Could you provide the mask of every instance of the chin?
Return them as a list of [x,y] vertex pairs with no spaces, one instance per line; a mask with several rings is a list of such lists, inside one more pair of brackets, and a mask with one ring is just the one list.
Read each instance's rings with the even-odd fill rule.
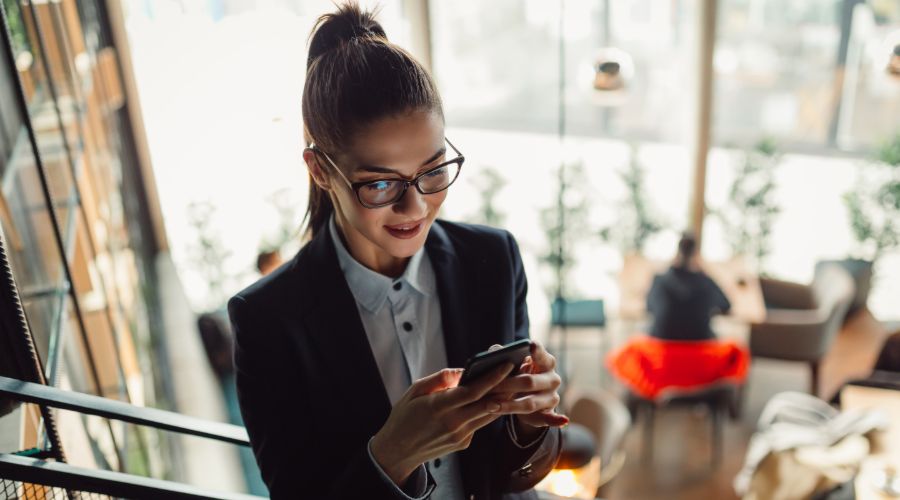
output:
[[405,241],[391,241],[383,247],[391,255],[396,258],[409,258],[416,254],[424,245],[427,235],[427,231],[426,233],[414,239]]
[[387,253],[396,258],[407,258],[411,257],[419,251],[424,245],[431,226],[430,220],[418,235],[407,240],[403,240],[395,238],[390,235],[385,235],[384,243],[382,247]]

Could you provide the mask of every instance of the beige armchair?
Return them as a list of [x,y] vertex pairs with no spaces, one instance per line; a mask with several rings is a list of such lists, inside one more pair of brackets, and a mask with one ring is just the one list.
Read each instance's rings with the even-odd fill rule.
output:
[[567,414],[573,422],[584,426],[592,435],[596,444],[596,455],[600,457],[600,472],[598,488],[598,497],[600,492],[621,470],[625,461],[624,438],[632,423],[630,415],[624,403],[615,395],[605,390],[582,388],[575,390],[570,390],[566,395],[566,399],[574,402],[567,408]]
[[838,265],[826,265],[818,270],[810,286],[769,279],[761,279],[761,286],[767,309],[765,322],[750,325],[750,348],[752,356],[804,362],[808,363],[811,371],[810,394],[819,395],[819,365],[822,358],[829,350],[841,326],[854,294],[854,286],[850,274]]

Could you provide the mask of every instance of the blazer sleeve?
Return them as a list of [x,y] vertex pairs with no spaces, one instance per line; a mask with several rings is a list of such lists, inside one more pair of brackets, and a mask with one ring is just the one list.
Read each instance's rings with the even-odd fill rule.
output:
[[367,443],[363,443],[343,463],[321,463],[315,450],[315,443],[327,442],[329,433],[338,433],[341,429],[328,429],[327,423],[315,422],[315,410],[299,371],[287,334],[273,325],[268,315],[259,313],[239,294],[229,301],[228,309],[235,337],[234,355],[238,396],[241,412],[257,462],[272,499],[303,498],[318,498],[331,500],[368,498],[403,499],[409,498],[398,488],[384,479],[369,456]]
[[[552,427],[544,433],[543,437],[525,446],[516,443],[511,433],[505,430],[496,434],[498,440],[497,447],[499,451],[496,465],[499,469],[496,477],[505,478],[501,491],[512,492],[524,491],[531,488],[547,475],[556,463],[561,450],[561,429]],[[507,234],[509,257],[511,263],[514,289],[514,335],[516,340],[530,338],[528,314],[526,305],[527,281],[518,246],[511,234]],[[508,422],[503,427],[507,430],[512,423]]]

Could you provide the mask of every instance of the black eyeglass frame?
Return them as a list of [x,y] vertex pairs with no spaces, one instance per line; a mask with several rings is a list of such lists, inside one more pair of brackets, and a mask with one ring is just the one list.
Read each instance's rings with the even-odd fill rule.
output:
[[[423,195],[436,194],[449,188],[457,179],[462,169],[466,157],[445,137],[445,141],[451,148],[457,156],[451,160],[445,161],[434,167],[416,176],[412,179],[396,178],[383,178],[359,182],[351,182],[330,157],[329,155],[312,143],[306,148],[317,154],[321,154],[347,184],[355,194],[358,201],[363,207],[371,209],[380,208],[394,204],[401,200],[411,185],[415,186],[416,190]],[[387,202],[375,205],[365,202],[359,192],[363,187],[379,182],[400,182],[404,185],[395,198]],[[456,163],[458,169],[455,176],[446,186],[439,190],[427,192],[423,191],[419,184],[421,178],[435,171],[454,163]]]

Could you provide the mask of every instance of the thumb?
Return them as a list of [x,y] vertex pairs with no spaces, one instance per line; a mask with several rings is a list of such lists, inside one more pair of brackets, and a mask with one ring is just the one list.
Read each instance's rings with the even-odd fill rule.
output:
[[456,369],[446,368],[441,370],[416,381],[411,385],[407,393],[407,398],[413,398],[452,388],[457,386],[463,371],[462,369]]

